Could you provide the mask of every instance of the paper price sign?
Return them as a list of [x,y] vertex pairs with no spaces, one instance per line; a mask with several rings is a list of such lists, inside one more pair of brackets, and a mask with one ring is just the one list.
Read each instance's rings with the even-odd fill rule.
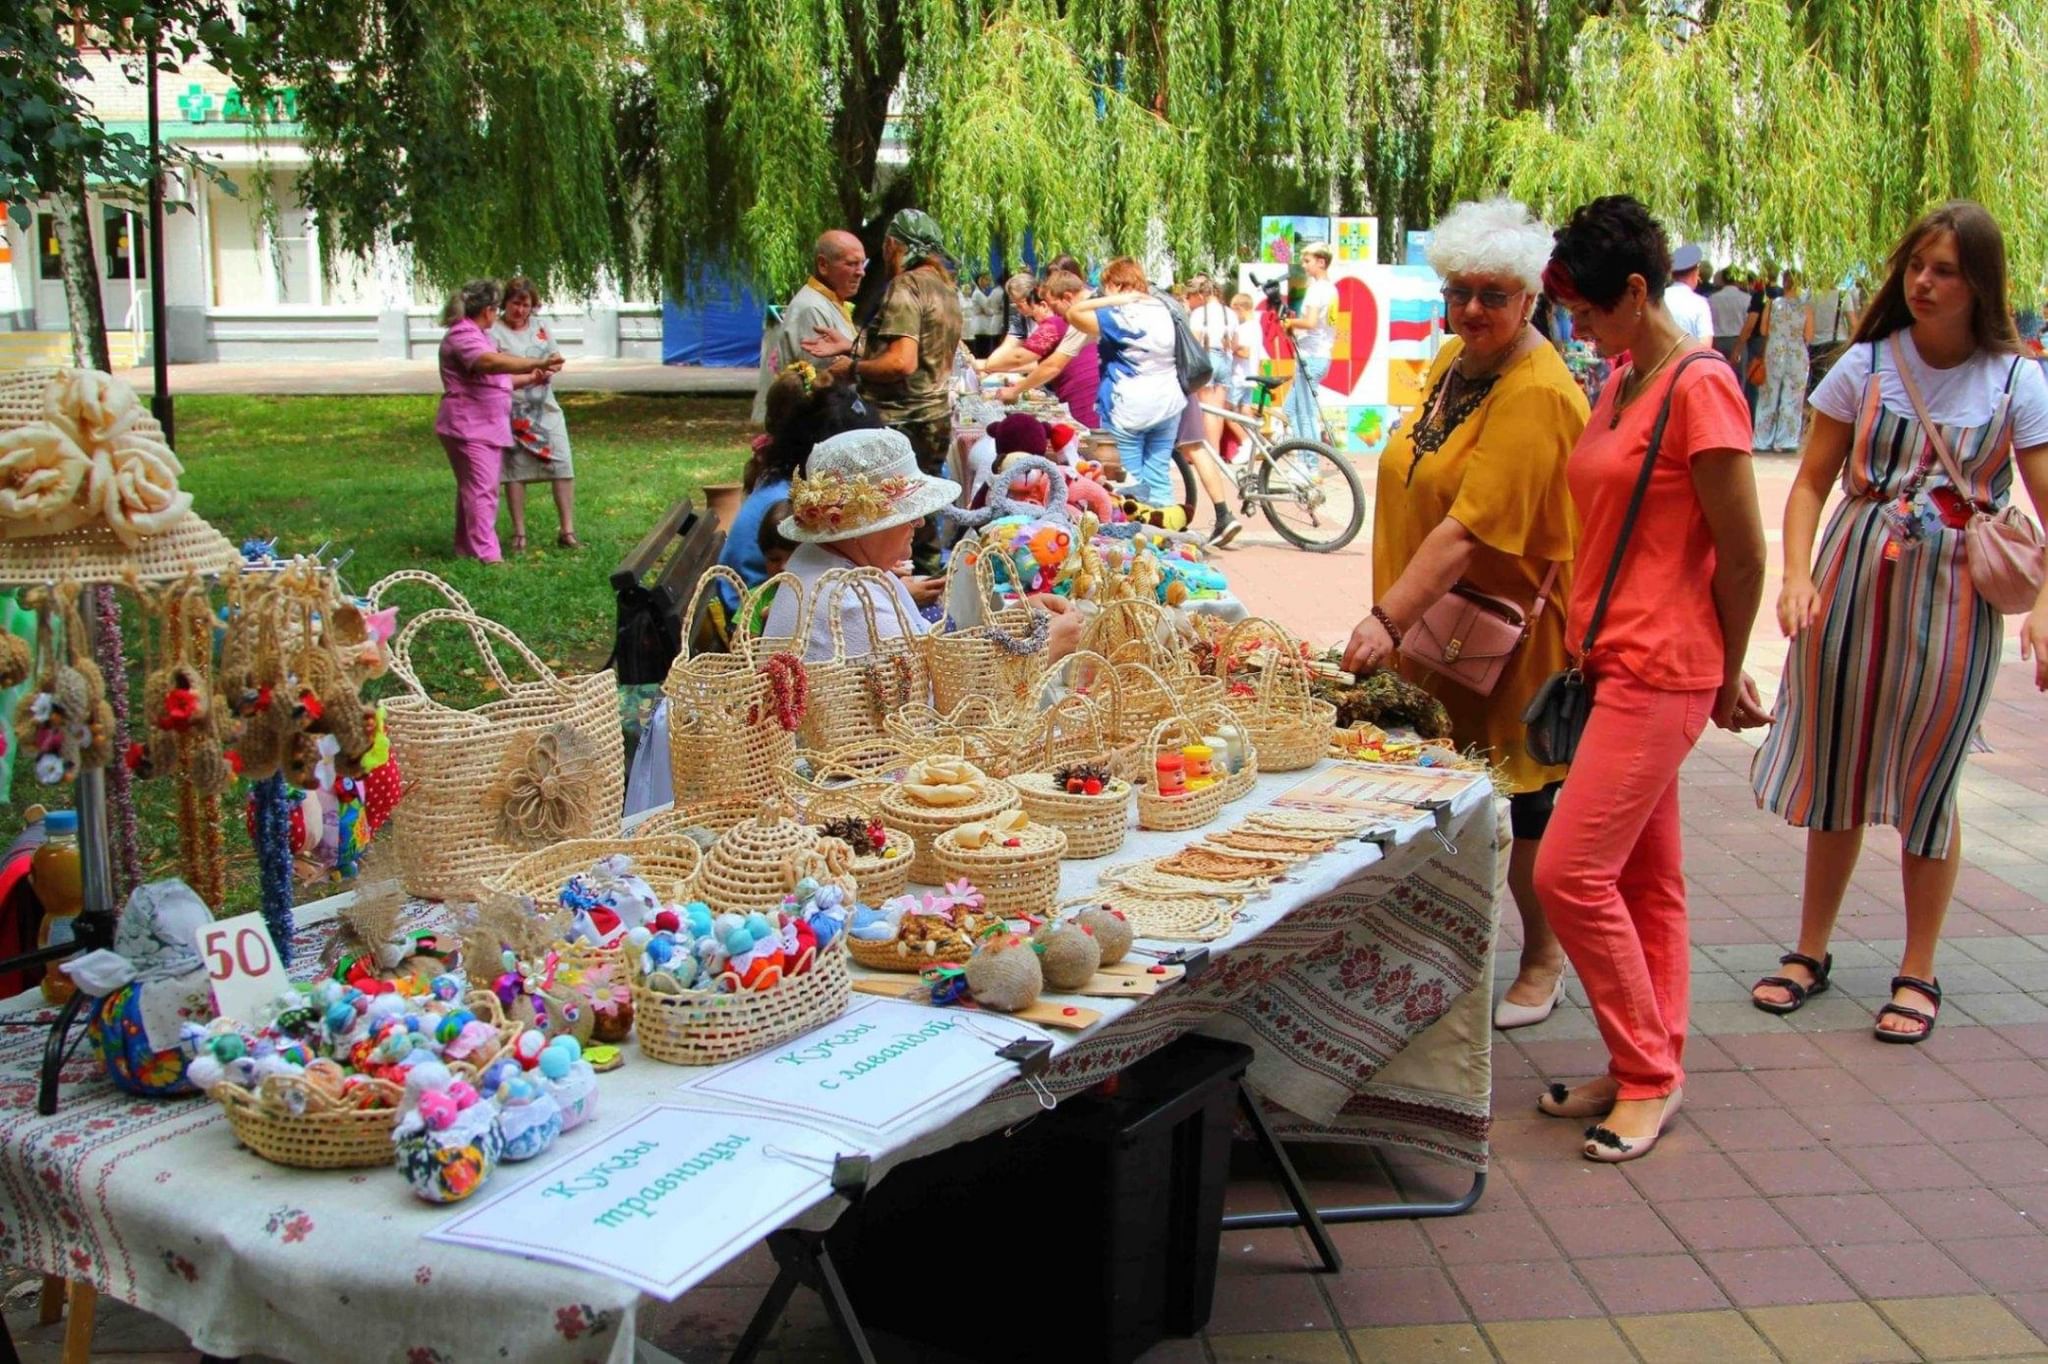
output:
[[251,1021],[262,1007],[288,987],[289,980],[276,945],[261,914],[253,912],[201,926],[196,933],[197,946],[207,970],[218,1015],[239,1021]]

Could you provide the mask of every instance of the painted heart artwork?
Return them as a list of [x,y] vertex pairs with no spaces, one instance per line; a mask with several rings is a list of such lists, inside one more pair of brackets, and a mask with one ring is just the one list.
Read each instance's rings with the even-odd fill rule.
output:
[[1337,336],[1330,367],[1321,385],[1341,394],[1350,394],[1363,376],[1372,357],[1380,327],[1380,302],[1364,280],[1346,277],[1335,281],[1338,301],[1335,313]]

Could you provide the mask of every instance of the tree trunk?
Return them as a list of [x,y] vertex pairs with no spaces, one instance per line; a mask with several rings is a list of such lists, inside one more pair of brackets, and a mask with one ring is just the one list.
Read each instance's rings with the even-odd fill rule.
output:
[[82,175],[52,195],[75,362],[79,367],[108,371],[112,369],[103,304],[100,275],[90,226],[89,207]]

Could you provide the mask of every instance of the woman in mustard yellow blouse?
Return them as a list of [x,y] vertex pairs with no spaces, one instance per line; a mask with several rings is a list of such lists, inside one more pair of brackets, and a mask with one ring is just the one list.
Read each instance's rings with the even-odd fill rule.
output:
[[[1445,704],[1456,743],[1485,750],[1509,784],[1513,842],[1508,880],[1524,926],[1520,971],[1494,1012],[1497,1028],[1521,1027],[1546,1019],[1561,996],[1565,957],[1533,892],[1536,852],[1565,769],[1538,764],[1526,751],[1521,713],[1543,680],[1566,663],[1565,608],[1578,522],[1564,476],[1565,461],[1587,420],[1588,404],[1556,351],[1530,323],[1552,244],[1551,232],[1518,202],[1495,200],[1458,205],[1432,232],[1428,261],[1441,277],[1450,331],[1428,375],[1423,405],[1389,442],[1379,464],[1374,531],[1374,602],[1354,631],[1344,657],[1354,672],[1394,666]],[[1401,640],[1455,584],[1513,604],[1534,619],[1492,691],[1485,695],[1401,655]]]

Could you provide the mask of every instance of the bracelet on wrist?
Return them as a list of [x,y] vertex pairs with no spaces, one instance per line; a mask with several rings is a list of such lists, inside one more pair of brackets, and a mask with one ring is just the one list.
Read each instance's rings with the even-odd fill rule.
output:
[[1400,645],[1403,637],[1403,630],[1380,605],[1374,604],[1370,611],[1371,616],[1382,625],[1397,649]]

